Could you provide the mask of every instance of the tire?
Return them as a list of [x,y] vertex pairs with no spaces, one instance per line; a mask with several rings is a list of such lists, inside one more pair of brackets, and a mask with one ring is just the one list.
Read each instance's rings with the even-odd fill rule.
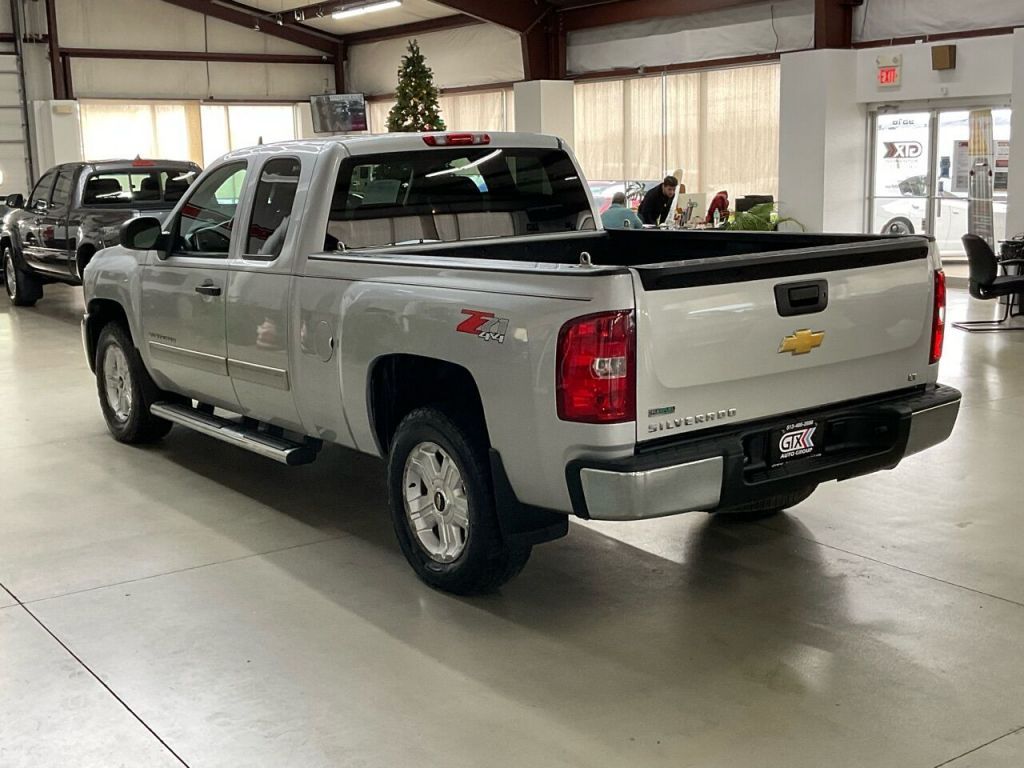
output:
[[496,512],[485,441],[479,430],[460,425],[450,414],[456,409],[431,406],[413,410],[399,424],[390,449],[387,475],[389,503],[395,532],[404,555],[421,580],[433,588],[459,595],[470,595],[492,592],[520,572],[529,558],[530,547],[512,549],[502,539]]
[[908,218],[902,217],[897,217],[887,222],[882,229],[881,234],[900,235],[912,235],[915,233],[913,224]]
[[20,267],[10,244],[3,246],[2,256],[6,293],[13,306],[29,307],[34,305],[43,295],[42,284],[36,276]]
[[817,488],[817,483],[799,490],[786,494],[781,494],[757,501],[734,507],[716,511],[716,514],[721,515],[731,521],[742,522],[753,522],[769,518],[785,510],[798,505],[810,497]]
[[153,442],[165,436],[172,427],[171,422],[152,416],[149,409],[154,402],[164,399],[149,375],[127,330],[120,323],[112,322],[103,327],[97,345],[95,365],[97,388],[101,409],[109,431],[116,440],[123,443],[134,444]]

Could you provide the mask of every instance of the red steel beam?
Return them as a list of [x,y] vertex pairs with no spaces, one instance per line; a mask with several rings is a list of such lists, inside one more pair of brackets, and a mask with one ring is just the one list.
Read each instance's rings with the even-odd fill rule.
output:
[[553,8],[544,0],[521,0],[435,0],[439,4],[464,14],[523,33],[531,28]]
[[57,17],[55,5],[55,0],[46,0],[45,9],[48,35],[47,40],[49,55],[53,96],[54,100],[63,100],[68,98],[68,92],[64,66],[61,60],[58,33]]
[[420,34],[475,25],[484,24],[483,20],[464,14],[455,14],[446,16],[409,23],[348,34],[343,38],[347,44],[368,43],[403,37],[410,37]]
[[853,21],[853,8],[861,3],[854,0],[814,0],[814,45],[816,49],[835,49],[848,48],[852,47]]
[[258,24],[260,33],[269,35],[333,55],[338,38],[295,25],[276,24],[271,18],[273,14],[234,2],[226,4],[212,0],[162,0],[167,3],[231,23],[252,29]]
[[61,49],[61,55],[73,58],[141,60],[204,62],[301,64],[327,64],[333,62],[335,56],[324,54],[307,54],[231,53],[193,51],[78,48],[65,47]]

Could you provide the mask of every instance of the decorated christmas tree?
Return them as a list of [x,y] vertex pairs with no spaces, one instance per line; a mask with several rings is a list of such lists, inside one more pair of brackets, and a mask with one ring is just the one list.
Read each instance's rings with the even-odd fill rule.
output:
[[410,40],[408,47],[408,54],[403,56],[401,65],[398,71],[398,84],[396,90],[396,103],[388,114],[388,131],[395,132],[443,131],[447,128],[441,116],[438,100],[439,95],[438,90],[434,83],[432,70],[427,66],[416,40]]

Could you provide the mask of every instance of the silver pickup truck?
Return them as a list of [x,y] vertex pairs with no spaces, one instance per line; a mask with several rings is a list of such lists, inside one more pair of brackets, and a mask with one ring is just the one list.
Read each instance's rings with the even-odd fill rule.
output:
[[904,458],[948,438],[958,413],[960,393],[936,383],[944,329],[945,283],[934,249],[927,238],[706,231],[602,231],[579,166],[558,138],[519,134],[447,133],[289,142],[233,152],[208,167],[165,221],[137,217],[123,225],[120,246],[100,251],[85,273],[84,341],[109,431],[121,442],[158,440],[176,423],[290,465],[312,461],[325,441],[385,458],[391,515],[401,548],[418,575],[431,586],[462,594],[493,589],[522,569],[533,545],[565,535],[570,515],[599,520],[632,520],[692,511],[768,515],[803,501],[819,483],[893,468]]

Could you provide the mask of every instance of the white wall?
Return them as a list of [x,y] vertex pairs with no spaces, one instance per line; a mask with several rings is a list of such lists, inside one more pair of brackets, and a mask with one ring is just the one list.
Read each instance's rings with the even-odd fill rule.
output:
[[1012,113],[1011,134],[1016,139],[1016,143],[1011,141],[1010,171],[1008,181],[1008,205],[1006,229],[1007,236],[1011,236],[1024,231],[1024,155],[1024,29],[1016,29],[1013,38],[1013,51],[1012,60],[1014,102],[1019,106]]
[[[416,37],[427,64],[433,71],[435,83],[442,88],[520,81],[524,76],[520,35],[492,25],[475,25],[465,27],[423,34]],[[349,51],[349,89],[371,95],[393,93],[397,85],[397,73],[408,44],[408,38],[400,38],[378,42],[352,46]]]
[[781,58],[780,153],[780,177],[779,208],[784,215],[794,217],[812,231],[859,231],[863,230],[867,109],[852,97],[857,68],[857,51],[819,50],[785,54]]
[[[1013,35],[996,36],[945,41],[941,44],[955,44],[957,49],[957,65],[955,70],[932,71],[931,49],[935,43],[925,43],[862,49],[858,51],[856,99],[861,102],[876,103],[952,98],[985,98],[1009,96],[1013,89],[1013,78],[1010,64],[1013,57]],[[877,83],[877,56],[902,54],[901,86],[894,88],[880,87]]]
[[574,84],[569,81],[536,80],[516,83],[514,87],[515,109],[514,107],[515,130],[521,132],[539,133],[558,136],[571,143],[575,132],[574,111]]
[[963,0],[870,0],[854,10],[854,40],[888,40],[901,37],[1013,26],[1024,24],[1024,3],[1020,0],[977,0],[970,2]]
[[654,19],[572,32],[568,37],[568,70],[573,73],[579,73],[693,62],[813,47],[813,0],[782,0],[773,3],[747,6],[675,18]]

